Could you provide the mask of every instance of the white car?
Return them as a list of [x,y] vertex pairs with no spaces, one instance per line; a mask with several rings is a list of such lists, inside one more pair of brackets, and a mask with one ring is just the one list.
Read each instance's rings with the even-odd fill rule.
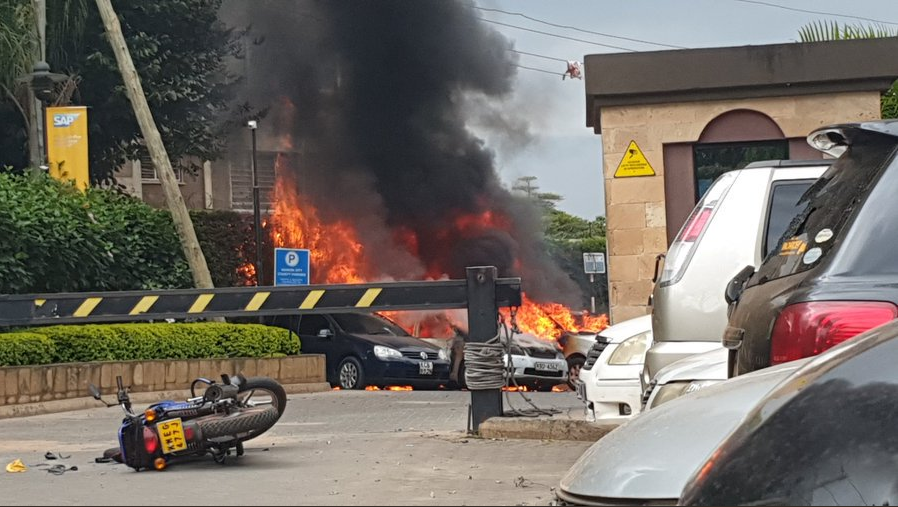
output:
[[513,367],[514,381],[507,379],[507,386],[524,386],[531,390],[551,390],[554,386],[568,383],[568,364],[562,351],[556,343],[538,339],[534,336],[526,334],[514,334],[511,354],[505,354],[505,365]]
[[721,346],[713,350],[703,353],[693,355],[675,362],[661,369],[643,392],[642,410],[649,410],[686,394],[697,391],[705,387],[727,380],[727,369],[728,349]]
[[730,432],[740,424],[757,403],[773,389],[811,359],[804,359],[764,369],[713,385],[646,412],[610,432],[587,450],[561,479],[556,495],[563,504],[584,505],[675,505],[686,483]]
[[652,342],[651,316],[647,315],[625,321],[609,327],[599,333],[585,363],[580,371],[579,380],[576,384],[579,397],[586,403],[587,419],[591,421],[610,424],[621,423],[631,418],[641,411],[642,390],[640,379],[646,351]]

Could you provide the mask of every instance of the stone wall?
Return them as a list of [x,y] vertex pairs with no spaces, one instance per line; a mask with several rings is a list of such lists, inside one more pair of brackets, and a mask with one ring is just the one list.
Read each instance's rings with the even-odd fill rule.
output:
[[269,376],[284,385],[325,383],[325,359],[323,355],[310,354],[280,358],[197,359],[76,363],[21,367],[0,367],[0,406],[51,401],[85,397],[89,395],[87,386],[90,382],[99,387],[104,394],[114,394],[116,390],[116,376],[121,375],[125,384],[134,393],[187,390],[194,378],[203,377],[217,380],[223,372],[230,375],[242,373],[246,376]]
[[[651,310],[647,305],[653,287],[652,280],[656,255],[667,251],[666,215],[663,153],[665,144],[697,142],[706,125],[721,114],[738,109],[749,109],[765,114],[777,123],[786,138],[803,137],[816,128],[830,124],[878,119],[880,115],[880,97],[878,92],[854,92],[837,94],[627,106],[604,107],[601,111],[608,245],[609,296],[613,323],[646,314]],[[649,177],[613,178],[614,174],[631,140],[636,142],[657,174]]]

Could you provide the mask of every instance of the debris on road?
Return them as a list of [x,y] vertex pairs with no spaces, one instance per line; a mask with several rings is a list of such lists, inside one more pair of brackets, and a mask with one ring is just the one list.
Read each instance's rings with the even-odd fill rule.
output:
[[28,470],[28,467],[19,459],[17,459],[12,462],[6,465],[6,471],[9,473],[19,473],[24,472]]

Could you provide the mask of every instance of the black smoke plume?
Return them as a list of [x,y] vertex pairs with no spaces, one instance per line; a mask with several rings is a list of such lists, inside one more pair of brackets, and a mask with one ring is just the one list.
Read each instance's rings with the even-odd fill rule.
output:
[[[516,69],[510,41],[482,21],[470,4],[452,0],[234,0],[225,4],[226,19],[234,25],[250,25],[248,54],[236,69],[245,76],[245,101],[270,111],[260,127],[263,150],[295,152],[290,164],[301,192],[313,201],[323,220],[352,217],[373,263],[386,279],[413,279],[442,274],[463,279],[465,266],[496,265],[501,276],[522,276],[525,290],[533,299],[577,306],[583,303],[577,286],[549,257],[541,237],[540,218],[534,206],[500,186],[493,152],[466,127],[465,101],[471,98],[487,104],[507,96],[512,90]],[[503,225],[458,229],[458,218],[492,211]],[[420,249],[413,254],[396,244],[394,230],[415,231]]]

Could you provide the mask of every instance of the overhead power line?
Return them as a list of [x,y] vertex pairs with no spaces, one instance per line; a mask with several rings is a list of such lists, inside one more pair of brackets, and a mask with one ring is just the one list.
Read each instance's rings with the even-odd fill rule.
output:
[[608,48],[631,52],[635,52],[637,50],[618,46],[610,45],[578,38],[561,35],[509,24],[496,21],[481,17],[477,18],[481,20],[490,23],[498,25],[517,29],[540,34],[557,38],[590,44]]
[[472,5],[471,7],[482,11],[493,12],[522,17],[523,18],[552,27],[567,29],[589,34],[646,44],[676,49],[687,49],[686,47],[661,43],[640,39],[614,35],[585,29],[574,26],[559,24],[548,21],[527,15],[523,13],[507,11],[499,9],[488,8]]
[[534,71],[550,74],[557,76],[563,76],[564,74],[563,72],[551,71],[543,69],[532,67],[516,64],[510,64],[518,68]]
[[567,63],[569,60],[561,58],[543,55],[540,54],[527,52],[509,48],[508,51],[520,54],[541,58],[549,60],[558,61]]
[[739,2],[767,6],[792,11],[829,16],[846,18],[877,23],[893,25],[898,25],[898,22],[895,22],[865,17],[819,11],[790,7],[773,3],[757,0],[732,0]]

